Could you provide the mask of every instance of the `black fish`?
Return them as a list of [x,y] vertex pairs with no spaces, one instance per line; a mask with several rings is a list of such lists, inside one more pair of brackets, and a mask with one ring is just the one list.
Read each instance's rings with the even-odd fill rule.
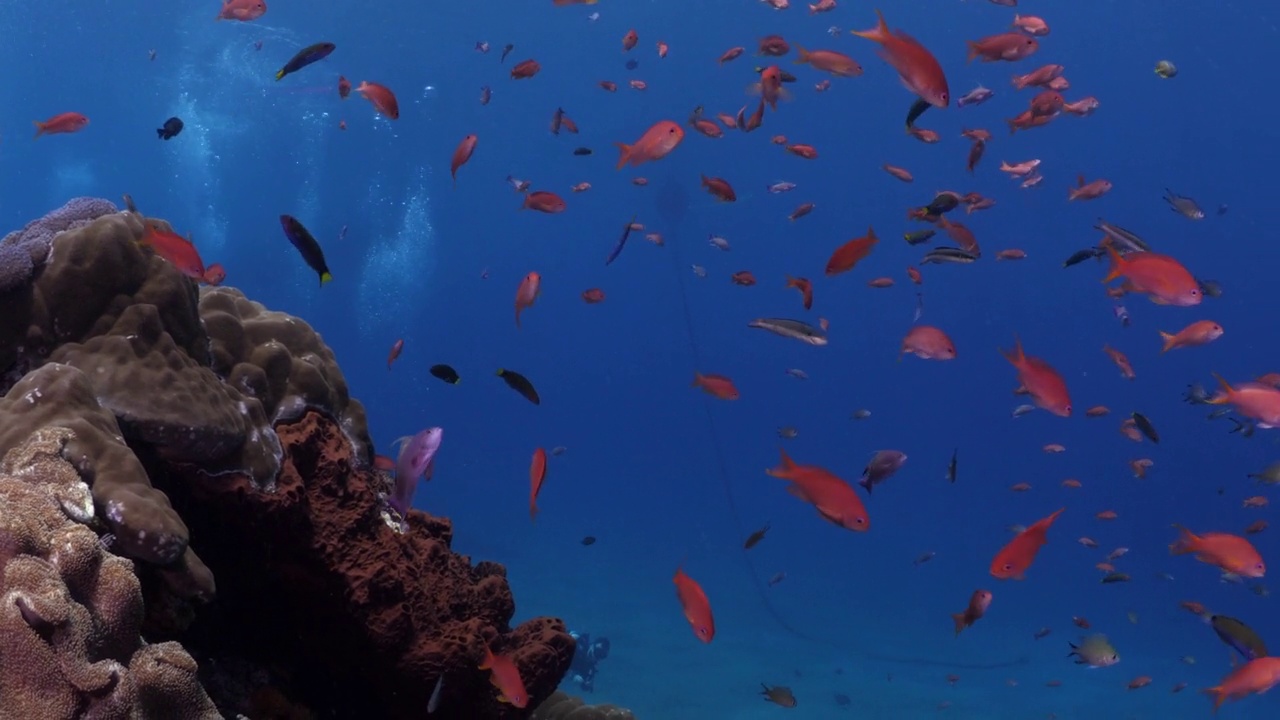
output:
[[917,99],[912,105],[906,118],[906,125],[908,129],[912,128],[916,120],[926,111],[931,107],[930,103],[922,99]]
[[607,257],[605,262],[606,266],[612,263],[620,254],[625,246],[632,228],[635,222],[636,214],[631,219],[625,226],[622,234],[614,248]]
[[1146,437],[1155,444],[1159,444],[1160,440],[1160,436],[1150,421],[1143,415],[1137,412],[1133,412],[1131,416],[1136,426],[1142,433]]
[[540,398],[536,390],[530,381],[522,375],[513,371],[503,369],[499,368],[496,373],[511,388],[519,393],[533,404],[540,405]]
[[1073,254],[1063,262],[1063,267],[1066,268],[1083,262],[1090,259],[1100,257],[1099,252],[1097,248],[1090,248],[1078,251]]
[[917,245],[929,241],[937,232],[931,229],[917,231],[904,233],[904,240],[910,245]]
[[946,478],[951,483],[955,483],[957,476],[957,470],[958,448],[953,450],[953,454],[949,463]]
[[435,364],[429,370],[430,374],[439,379],[447,383],[454,384],[458,384],[461,378],[457,372],[450,366],[446,364]]
[[320,285],[324,284],[333,279],[324,258],[323,252],[318,243],[308,230],[295,218],[286,214],[282,214],[279,219],[287,237],[299,252],[308,265],[319,274]]
[[176,116],[170,118],[165,121],[162,127],[156,130],[159,139],[168,140],[178,135],[184,129],[184,124],[182,120]]
[[299,51],[276,73],[275,78],[277,82],[287,75],[296,72],[304,67],[323,59],[333,52],[336,47],[332,42],[320,42],[307,47]]
[[596,538],[593,536],[586,536],[580,541],[582,545],[586,546],[590,546],[596,542]]
[[592,155],[593,151],[589,148],[585,147],[579,147],[574,149],[573,154],[576,156],[587,156]]
[[514,44],[506,44],[503,49],[500,59],[500,63],[504,63],[505,59],[514,48]]
[[770,527],[770,523],[766,523],[764,526],[750,534],[744,543],[744,549],[750,549],[763,540]]
[[934,199],[928,205],[923,208],[928,215],[942,215],[956,208],[960,202],[960,197],[954,193],[944,192],[936,195]]
[[630,70],[634,70],[639,67],[639,62],[634,59],[629,59],[625,64],[626,69]]

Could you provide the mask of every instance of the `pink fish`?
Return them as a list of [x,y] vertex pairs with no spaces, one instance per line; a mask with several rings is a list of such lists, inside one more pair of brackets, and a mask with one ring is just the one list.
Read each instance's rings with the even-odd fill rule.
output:
[[411,437],[400,438],[401,449],[396,463],[394,491],[388,502],[403,516],[410,506],[418,480],[424,476],[429,482],[433,473],[435,456],[442,442],[443,429],[439,427],[430,427]]

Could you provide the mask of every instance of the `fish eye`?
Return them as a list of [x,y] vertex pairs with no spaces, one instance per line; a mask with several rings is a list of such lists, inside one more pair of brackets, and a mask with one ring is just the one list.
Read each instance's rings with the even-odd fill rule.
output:
[[1005,571],[1011,571],[1013,568],[1012,564],[1006,563],[1003,567],[1004,572]]

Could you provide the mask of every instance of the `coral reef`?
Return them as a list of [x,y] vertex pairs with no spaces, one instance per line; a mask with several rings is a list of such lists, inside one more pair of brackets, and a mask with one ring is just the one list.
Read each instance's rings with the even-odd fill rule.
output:
[[143,717],[221,718],[215,706],[196,679],[196,663],[178,643],[144,644],[138,635],[144,612],[141,588],[130,561],[107,552],[87,524],[94,519],[94,502],[88,487],[64,454],[76,437],[70,429],[46,426],[12,448],[0,463],[0,674],[0,718],[120,718]]
[[[0,627],[13,638],[0,645],[0,720],[19,702],[43,703],[41,717],[216,717],[209,695],[227,716],[287,701],[323,717],[419,718],[438,679],[444,678],[436,719],[520,718],[533,712],[500,703],[479,663],[486,645],[514,659],[534,704],[550,696],[571,660],[574,644],[559,619],[537,618],[511,629],[514,603],[503,567],[453,553],[450,522],[413,510],[402,520],[387,509],[388,479],[369,465],[373,454],[363,406],[351,397],[334,353],[305,321],[267,309],[231,288],[200,288],[166,261],[138,244],[145,218],[101,200],[79,199],[0,241],[0,428],[0,450],[42,470],[34,475],[7,461],[3,468],[24,478],[13,490],[0,478],[0,495],[44,503],[61,519],[0,515],[0,561],[5,561]],[[216,673],[243,660],[256,666],[254,686],[234,691]],[[59,661],[42,686],[34,663],[18,663],[11,647]],[[62,570],[56,558],[75,551],[75,568]]]
[[556,691],[533,712],[532,720],[635,720],[635,715],[630,711],[610,704],[586,705],[583,700],[560,691]]

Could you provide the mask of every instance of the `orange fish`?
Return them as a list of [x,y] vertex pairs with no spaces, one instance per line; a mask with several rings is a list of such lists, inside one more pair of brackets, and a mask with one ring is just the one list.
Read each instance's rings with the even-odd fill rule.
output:
[[819,156],[815,148],[810,145],[804,144],[790,144],[784,148],[789,152],[805,159],[815,159]]
[[1128,358],[1123,352],[1108,345],[1104,345],[1103,350],[1111,359],[1125,379],[1132,380],[1136,378],[1136,374]]
[[732,282],[738,285],[750,287],[755,285],[757,281],[753,274],[749,271],[744,270],[734,273],[731,277]]
[[1245,383],[1234,389],[1225,379],[1215,373],[1215,377],[1218,381],[1222,392],[1207,401],[1210,405],[1233,404],[1237,413],[1257,422],[1258,427],[1266,429],[1280,427],[1280,392],[1275,387],[1259,383]]
[[699,584],[683,572],[682,568],[678,568],[674,576],[674,582],[678,599],[682,607],[686,619],[690,625],[696,637],[704,643],[709,643],[713,640],[715,632],[715,624],[710,603],[705,593]]
[[596,304],[601,302],[605,299],[605,295],[604,291],[598,288],[591,288],[582,292],[582,299],[588,304]]
[[633,49],[638,44],[638,34],[636,30],[630,29],[624,36],[622,42],[623,52],[627,52]]
[[1035,38],[1023,33],[1013,32],[1007,32],[984,38],[979,41],[968,41],[968,62],[980,57],[983,62],[1008,61],[1017,61],[1034,53],[1038,50],[1039,44]]
[[1030,526],[1017,535],[996,554],[990,566],[990,575],[1002,580],[1011,579],[1021,580],[1033,562],[1039,550],[1046,542],[1047,531],[1056,519],[1066,508],[1062,508]]
[[535,60],[529,59],[520,62],[513,66],[509,76],[513,79],[527,79],[532,77],[538,73],[541,69],[540,64]]
[[202,279],[204,283],[214,286],[220,285],[226,279],[226,269],[219,263],[213,263],[206,268],[206,271]]
[[650,127],[632,146],[619,142],[615,143],[621,152],[616,168],[620,169],[629,164],[634,166],[660,159],[666,156],[677,147],[684,137],[684,130],[674,121],[662,120]]
[[881,44],[880,56],[898,72],[903,83],[909,90],[933,106],[943,108],[948,106],[950,98],[948,85],[943,70],[935,57],[924,46],[901,30],[891,32],[881,12],[877,9],[878,27],[864,31],[851,31],[855,35]]
[[478,139],[475,134],[469,134],[462,139],[456,148],[451,160],[451,175],[456,189],[456,171],[463,165],[469,161],[476,147]]
[[485,648],[485,657],[479,666],[481,670],[487,669],[491,671],[491,683],[500,691],[499,701],[510,704],[517,708],[525,708],[529,700],[528,695],[518,669],[513,661],[505,655],[494,655],[486,643]]
[[352,89],[350,81],[343,76],[340,75],[338,81],[338,91],[340,99],[347,99]]
[[955,625],[955,635],[958,636],[966,628],[971,626],[979,619],[983,617],[993,598],[993,594],[989,591],[980,589],[974,591],[967,607],[963,612],[951,615]]
[[796,464],[785,451],[780,449],[781,463],[778,467],[766,470],[768,475],[789,481],[788,491],[798,498],[813,505],[821,517],[842,528],[861,532],[869,530],[869,516],[856,491],[844,480],[822,467]]
[[882,167],[885,171],[894,177],[904,182],[910,183],[914,180],[913,175],[906,169],[887,164],[882,165]]
[[184,238],[171,230],[163,230],[155,221],[147,220],[144,224],[144,236],[138,240],[138,244],[149,248],[171,264],[185,275],[198,281],[205,279],[206,269],[198,252],[189,238]]
[[1072,410],[1070,396],[1064,380],[1056,370],[1042,359],[1028,356],[1024,353],[1020,340],[1017,338],[1015,349],[1011,351],[1000,350],[1018,372],[1018,380],[1037,406],[1061,417],[1070,417]]
[[791,96],[783,87],[781,69],[776,65],[770,65],[760,72],[760,82],[751,85],[748,89],[754,94],[759,94],[763,100],[759,114],[763,114],[763,104],[767,103],[772,110],[777,110],[777,101],[782,100],[789,100]]
[[1226,572],[1234,573],[1247,578],[1262,578],[1265,574],[1265,564],[1255,547],[1246,539],[1232,534],[1211,532],[1198,536],[1186,528],[1174,525],[1182,532],[1179,539],[1169,546],[1171,554],[1177,555],[1194,553],[1197,560],[1214,566]]
[[1108,192],[1112,189],[1112,184],[1108,181],[1104,179],[1100,179],[1085,183],[1083,175],[1077,177],[1077,187],[1069,189],[1068,197],[1068,201],[1097,199]]
[[701,175],[701,184],[714,196],[719,200],[723,202],[736,202],[736,194],[729,182],[721,178]]
[[515,321],[518,329],[520,325],[520,315],[522,311],[531,307],[540,294],[541,284],[541,278],[539,272],[529,272],[522,280],[518,287],[515,300]]
[[535,521],[539,509],[536,504],[537,497],[545,480],[547,468],[547,452],[539,446],[533,454],[529,470],[530,482],[530,489],[529,506],[531,521]]
[[1132,252],[1123,256],[1108,242],[1105,248],[1111,260],[1110,272],[1101,281],[1105,283],[1121,277],[1126,278],[1128,291],[1147,294],[1154,303],[1186,307],[1200,304],[1203,296],[1198,283],[1188,270],[1172,257],[1152,252]]
[[722,65],[727,62],[731,61],[743,55],[745,51],[744,47],[739,46],[730,49],[724,52],[717,62]]
[[1224,330],[1218,323],[1208,320],[1195,321],[1174,335],[1160,330],[1160,336],[1164,342],[1161,353],[1167,352],[1172,349],[1204,345],[1209,343],[1219,338],[1224,334]]
[[547,191],[534,191],[525,195],[520,209],[531,209],[540,212],[551,214],[563,212],[567,207],[565,201],[557,194]]
[[47,134],[74,133],[84,128],[89,123],[89,119],[84,115],[76,112],[65,112],[54,116],[43,122],[39,121],[32,121],[37,128],[34,138]]
[[215,17],[215,21],[223,20],[250,21],[260,18],[267,10],[266,4],[261,0],[224,0],[219,14]]
[[741,396],[730,378],[716,374],[702,374],[695,371],[695,377],[691,386],[700,388],[717,399],[728,400],[736,400]]
[[912,328],[907,334],[901,344],[899,360],[908,352],[926,360],[951,360],[956,358],[957,354],[953,343],[946,333],[935,327],[924,325],[920,325]]
[[795,62],[799,64],[808,64],[817,69],[839,77],[859,77],[863,72],[861,65],[852,58],[840,52],[828,50],[819,50],[809,51],[797,44],[796,49],[799,57]]
[[380,84],[362,80],[355,90],[371,102],[377,112],[392,120],[398,119],[399,115],[398,101],[394,93],[388,88]]
[[867,257],[878,242],[878,239],[873,228],[869,228],[867,236],[848,241],[833,252],[826,266],[825,274],[830,277],[851,270],[858,262]]
[[402,352],[404,344],[404,339],[397,339],[391,348],[387,360],[387,364],[388,370],[390,370],[394,361],[398,359]]
[[787,280],[786,287],[798,289],[802,294],[803,307],[807,310],[811,309],[813,300],[813,291],[811,282],[805,278],[795,278],[787,275]]
[[1265,656],[1250,660],[1232,671],[1218,685],[1202,691],[1213,698],[1215,713],[1224,702],[1238,700],[1250,694],[1261,694],[1280,684],[1280,657]]

